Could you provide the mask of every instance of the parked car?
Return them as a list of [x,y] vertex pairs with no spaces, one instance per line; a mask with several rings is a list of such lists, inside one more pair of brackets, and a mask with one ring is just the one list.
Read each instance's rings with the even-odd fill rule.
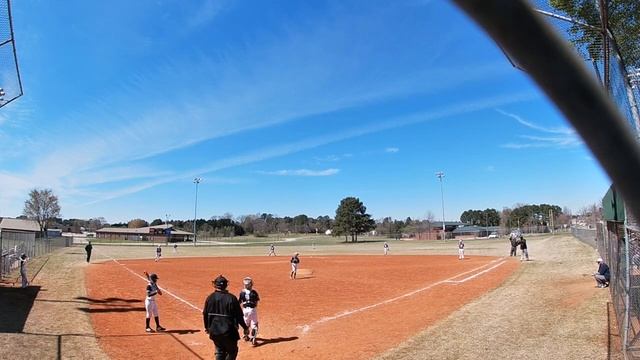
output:
[[498,234],[495,232],[491,233],[488,237],[489,238],[498,238]]

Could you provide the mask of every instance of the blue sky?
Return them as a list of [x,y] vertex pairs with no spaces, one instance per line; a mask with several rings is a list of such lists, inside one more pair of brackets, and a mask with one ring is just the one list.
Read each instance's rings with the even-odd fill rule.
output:
[[458,219],[462,210],[510,207],[518,203],[551,203],[577,210],[600,199],[611,182],[560,113],[522,72],[512,68],[496,45],[448,1],[290,1],[244,2],[228,0],[94,2],[74,0],[61,3],[45,1],[13,2],[14,30],[25,95],[0,111],[0,216],[18,216],[30,188],[51,188],[59,195],[63,218],[105,217],[110,223],[137,218],[193,218],[196,176],[202,178],[198,196],[198,215],[205,218],[230,212],[235,216],[265,212],[281,215],[333,215],[341,198],[359,196],[373,217],[423,218],[430,212],[441,219],[441,193],[436,171],[445,171],[444,188],[446,220]]

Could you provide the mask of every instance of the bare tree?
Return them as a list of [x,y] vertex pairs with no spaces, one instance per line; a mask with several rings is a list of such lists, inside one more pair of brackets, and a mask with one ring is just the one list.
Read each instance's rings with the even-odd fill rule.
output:
[[41,236],[45,236],[45,231],[49,225],[52,219],[59,217],[60,213],[60,207],[58,203],[58,199],[51,189],[41,189],[43,190],[34,189],[29,192],[29,197],[25,202],[23,213],[23,215],[28,218],[36,221],[40,229]]

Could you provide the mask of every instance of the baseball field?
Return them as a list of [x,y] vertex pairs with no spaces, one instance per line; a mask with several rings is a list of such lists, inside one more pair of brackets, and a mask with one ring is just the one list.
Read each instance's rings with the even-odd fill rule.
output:
[[[259,306],[260,330],[256,347],[241,341],[238,359],[431,359],[518,358],[523,359],[621,359],[606,289],[597,289],[590,275],[594,270],[595,250],[568,235],[529,237],[531,261],[520,262],[518,258],[508,257],[508,241],[504,239],[467,240],[466,260],[458,260],[455,241],[390,241],[391,255],[382,256],[382,242],[374,241],[346,245],[333,237],[324,240],[290,239],[276,246],[278,257],[267,257],[267,244],[192,247],[184,244],[175,254],[170,247],[165,248],[160,262],[154,262],[154,248],[150,246],[94,245],[92,264],[86,264],[82,245],[67,248],[32,262],[29,269],[33,287],[26,290],[14,288],[7,281],[1,289],[0,358],[37,359],[131,359],[145,357],[165,359],[205,359],[213,357],[213,345],[203,330],[201,310],[206,297],[213,289],[210,280],[223,273],[230,281],[229,290],[237,296],[244,276],[252,276],[262,299]],[[144,292],[146,283],[142,271],[157,273],[164,293],[158,300],[161,322],[167,332],[144,332]],[[289,258],[295,250],[301,253],[299,279],[289,280]]]

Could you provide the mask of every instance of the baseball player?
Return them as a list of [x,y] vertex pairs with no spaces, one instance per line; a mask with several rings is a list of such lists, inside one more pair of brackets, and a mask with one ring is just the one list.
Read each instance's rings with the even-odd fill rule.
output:
[[527,245],[526,240],[522,235],[520,238],[519,244],[520,242],[521,255],[520,260],[522,261],[524,260],[529,261],[528,249]]
[[20,257],[19,256],[20,264],[20,275],[22,282],[21,288],[26,288],[29,284],[27,275],[27,271],[26,264],[29,259],[25,253],[22,253]]
[[291,268],[290,279],[295,279],[296,277],[298,265],[300,261],[298,252],[295,252],[293,256],[290,261],[291,265]]
[[464,258],[464,247],[465,245],[463,239],[459,239],[458,244],[458,250],[459,260],[463,260]]
[[510,256],[517,256],[517,247],[519,244],[519,239],[520,235],[519,231],[515,230],[513,231],[512,231],[509,237],[510,243],[511,245]]
[[251,341],[254,346],[256,344],[258,329],[258,323],[257,306],[260,299],[258,292],[253,289],[253,281],[251,277],[245,277],[243,280],[244,289],[239,293],[238,299],[243,309],[243,316],[245,323],[249,328],[249,333],[243,337],[245,341]]
[[270,246],[268,256],[274,255],[272,256],[277,256],[275,252],[275,248],[274,244],[270,244]]
[[175,255],[177,252],[178,247],[177,243],[174,243],[173,247],[173,251]]
[[146,317],[146,332],[152,332],[150,325],[150,318],[153,313],[156,326],[156,331],[164,331],[165,329],[160,325],[159,320],[159,316],[157,304],[155,299],[156,295],[162,295],[162,291],[157,284],[158,276],[154,273],[149,275],[145,270],[144,274],[147,278],[149,282],[146,288],[146,297],[145,301]]
[[388,255],[389,247],[388,243],[386,242],[385,241],[383,247],[384,251],[384,255]]
[[157,245],[156,251],[156,255],[155,260],[157,262],[159,261],[162,255],[162,253],[161,255],[162,250],[160,245]]

